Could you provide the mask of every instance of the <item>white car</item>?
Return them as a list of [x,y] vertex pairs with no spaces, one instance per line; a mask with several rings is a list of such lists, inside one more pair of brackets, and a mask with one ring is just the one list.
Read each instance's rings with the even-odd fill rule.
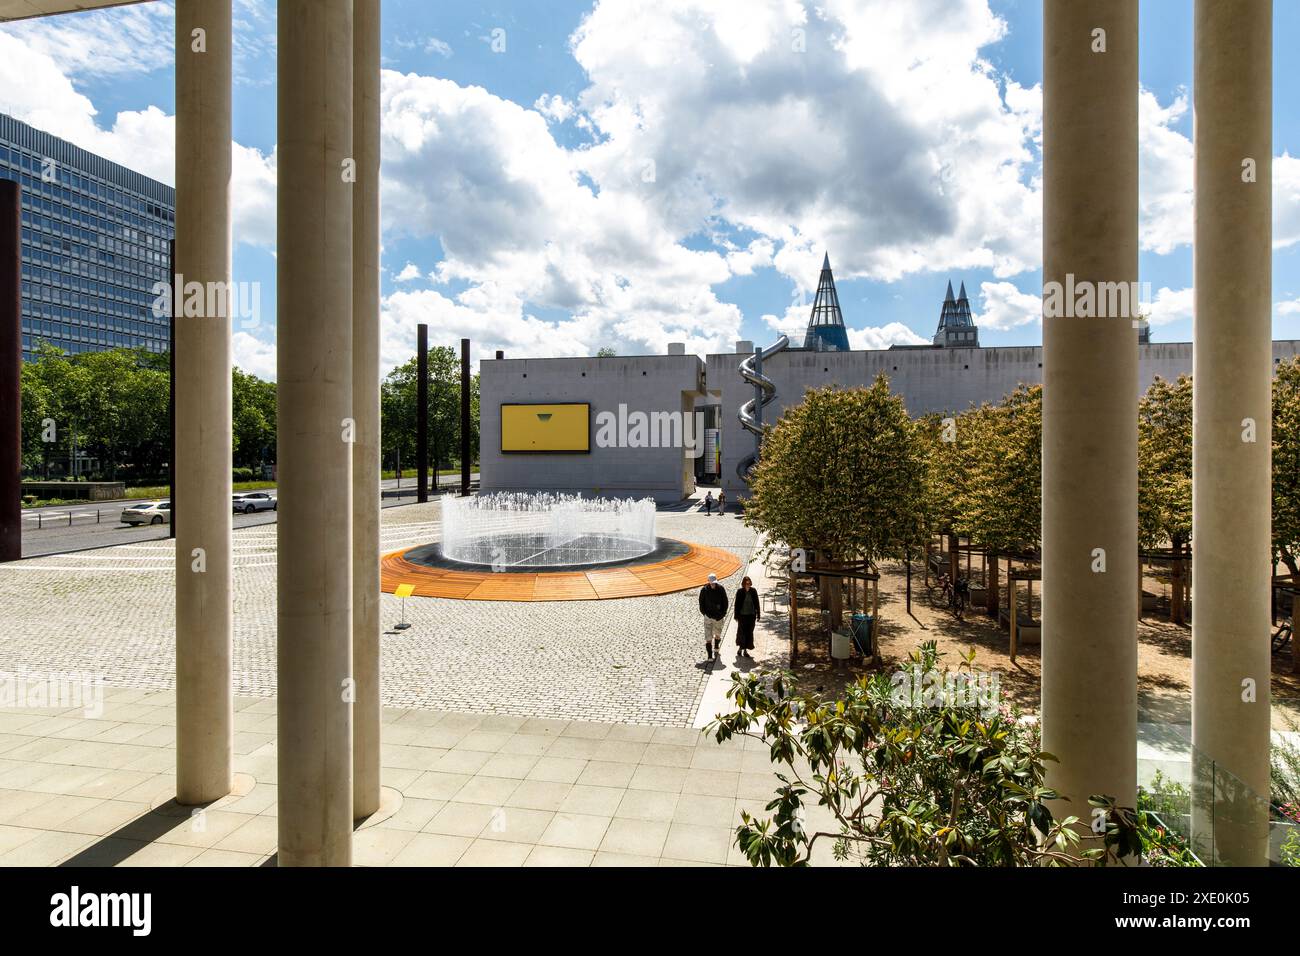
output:
[[278,511],[278,499],[273,493],[259,491],[257,492],[240,493],[232,496],[233,509],[235,513],[252,514],[256,512],[269,510]]
[[143,503],[124,509],[121,515],[121,519],[124,524],[135,526],[146,524],[154,525],[170,523],[172,503],[168,500]]

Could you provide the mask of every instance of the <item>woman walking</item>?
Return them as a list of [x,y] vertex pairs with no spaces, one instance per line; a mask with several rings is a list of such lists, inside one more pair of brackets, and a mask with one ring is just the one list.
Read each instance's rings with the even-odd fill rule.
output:
[[753,660],[751,652],[754,648],[754,633],[755,623],[761,615],[761,604],[759,593],[752,585],[751,577],[745,576],[742,581],[733,601],[734,614],[737,624],[737,644],[740,656]]

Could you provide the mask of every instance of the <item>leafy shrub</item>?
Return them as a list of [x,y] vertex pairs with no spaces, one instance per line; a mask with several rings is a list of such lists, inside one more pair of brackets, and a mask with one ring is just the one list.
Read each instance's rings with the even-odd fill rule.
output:
[[[1100,795],[1088,799],[1098,833],[1072,815],[1056,820],[1051,803],[1060,796],[1044,784],[1046,762],[1056,759],[1040,750],[1037,726],[1023,721],[1014,708],[968,706],[944,697],[932,706],[918,706],[915,698],[894,693],[895,684],[887,674],[862,677],[835,702],[797,693],[794,676],[784,672],[772,678],[735,674],[728,695],[737,708],[708,727],[719,742],[742,735],[766,742],[781,785],[767,808],[773,816],[761,820],[744,813],[735,840],[753,866],[806,866],[819,839],[832,842],[835,856],[868,865],[961,866],[1075,865],[1082,861],[1109,862],[1141,852],[1136,812]],[[834,832],[808,832],[804,805],[814,800],[829,811],[836,824]],[[928,674],[940,658],[933,641],[912,653],[913,664]],[[969,656],[957,670],[969,674]]]

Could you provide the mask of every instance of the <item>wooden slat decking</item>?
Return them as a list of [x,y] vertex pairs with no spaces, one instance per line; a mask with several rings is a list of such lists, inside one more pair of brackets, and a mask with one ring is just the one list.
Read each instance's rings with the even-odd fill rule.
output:
[[721,580],[740,570],[741,560],[731,553],[719,548],[690,544],[686,554],[664,561],[643,565],[573,572],[529,573],[501,573],[452,570],[428,567],[405,560],[406,550],[391,553],[381,558],[381,585],[384,592],[393,593],[399,584],[412,584],[414,596],[493,601],[560,601],[597,600],[660,595],[702,586],[711,572]]

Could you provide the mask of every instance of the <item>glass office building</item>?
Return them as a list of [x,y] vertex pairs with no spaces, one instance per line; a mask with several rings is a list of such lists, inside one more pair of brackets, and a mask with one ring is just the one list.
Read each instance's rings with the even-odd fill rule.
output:
[[40,342],[47,342],[72,354],[118,347],[140,347],[159,353],[169,349],[168,318],[154,315],[154,284],[168,279],[168,245],[174,234],[175,193],[174,189],[0,113],[0,176],[20,182],[22,197],[22,340],[24,360],[32,359]]

